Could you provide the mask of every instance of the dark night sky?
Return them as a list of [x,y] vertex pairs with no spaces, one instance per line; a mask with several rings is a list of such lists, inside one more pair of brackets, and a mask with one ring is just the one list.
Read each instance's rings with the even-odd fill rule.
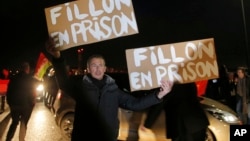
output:
[[[64,51],[63,53],[71,66],[77,66],[77,57],[76,50],[79,48],[84,48],[84,52],[83,59],[85,60],[90,54],[97,53],[103,54],[106,58],[108,67],[121,67],[126,66],[125,50],[130,48],[145,47],[153,45],[157,45],[209,38],[214,37],[218,63],[225,64],[229,67],[234,67],[238,65],[246,65],[249,52],[246,48],[245,36],[241,4],[241,0],[174,0],[132,0],[139,30],[139,34],[132,35],[128,36],[100,42],[83,46],[75,47]],[[44,8],[59,4],[66,2],[66,0],[45,0],[41,1],[27,0],[14,0],[8,1],[1,1],[0,7],[1,25],[1,39],[0,68],[14,68],[20,61],[29,59],[35,63],[40,51],[42,51],[44,43],[47,37],[47,30],[44,12]],[[247,33],[250,37],[250,10],[250,2],[243,0],[244,3]]]

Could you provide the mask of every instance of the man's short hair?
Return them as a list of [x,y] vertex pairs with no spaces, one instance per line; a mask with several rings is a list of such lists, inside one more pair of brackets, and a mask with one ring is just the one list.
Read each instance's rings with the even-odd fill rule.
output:
[[[98,54],[93,54],[95,55],[91,55],[87,60],[87,67],[89,67],[90,63],[90,61],[94,58],[99,58],[104,60],[104,63],[105,63],[105,59],[102,55]],[[104,64],[104,65],[105,65],[105,64]]]
[[237,71],[240,70],[246,75],[247,73],[247,68],[242,66],[238,66],[240,67],[237,67]]

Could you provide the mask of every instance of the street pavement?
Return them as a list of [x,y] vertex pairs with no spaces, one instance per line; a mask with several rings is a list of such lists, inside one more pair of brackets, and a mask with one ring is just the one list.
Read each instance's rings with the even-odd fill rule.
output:
[[2,128],[7,126],[7,124],[6,120],[8,120],[10,115],[10,110],[8,105],[6,104],[5,103],[5,108],[3,113],[0,114],[0,128],[1,126],[0,131],[0,141],[2,140],[2,137],[5,131],[5,128]]
[[5,104],[5,108],[4,112],[0,114],[0,126],[2,122],[10,113],[10,110],[8,104]]
[[[31,116],[27,130],[27,134],[26,135],[25,140],[30,141],[66,141],[62,136],[61,131],[60,133],[60,128],[56,125],[53,114],[51,112],[48,108],[44,106],[43,102],[38,102],[34,108]],[[11,118],[9,112],[10,111],[6,109],[6,110],[3,116],[1,113],[0,132],[0,141],[4,141],[6,137],[8,129],[11,123]],[[19,124],[12,140],[14,141],[18,141],[19,135],[20,124]]]

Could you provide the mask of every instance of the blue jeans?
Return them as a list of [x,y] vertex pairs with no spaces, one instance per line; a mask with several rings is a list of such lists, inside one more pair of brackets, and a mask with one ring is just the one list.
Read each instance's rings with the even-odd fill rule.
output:
[[248,102],[247,106],[248,110],[247,117],[247,124],[250,125],[250,102]]
[[250,103],[247,104],[247,109],[248,107],[247,111],[247,113],[248,114],[244,115],[242,110],[243,108],[242,109],[243,105],[242,98],[243,97],[237,96],[236,111],[237,114],[240,119],[242,120],[243,124],[249,124],[250,126]]

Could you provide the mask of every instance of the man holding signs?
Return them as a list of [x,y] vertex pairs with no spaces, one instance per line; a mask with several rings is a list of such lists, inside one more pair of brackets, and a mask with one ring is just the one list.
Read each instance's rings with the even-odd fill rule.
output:
[[[72,140],[77,140],[88,137],[95,141],[95,136],[92,136],[92,132],[100,136],[96,138],[111,141],[116,141],[118,136],[119,124],[117,116],[119,107],[131,110],[141,110],[161,102],[164,96],[171,91],[174,81],[185,82],[195,81],[200,78],[216,76],[216,61],[213,61],[214,55],[213,45],[208,39],[208,43],[196,46],[192,44],[188,45],[184,53],[187,57],[180,57],[175,53],[179,52],[173,45],[166,49],[159,47],[153,47],[141,49],[137,49],[133,51],[127,51],[127,54],[131,53],[133,57],[127,55],[130,80],[131,91],[157,88],[152,93],[140,98],[136,98],[120,90],[112,77],[105,74],[106,69],[105,60],[101,55],[95,55],[90,57],[87,61],[87,69],[88,73],[80,81],[72,80],[68,77],[63,58],[60,51],[76,46],[133,34],[138,33],[131,0],[96,1],[92,0],[85,1],[77,1],[56,6],[45,9],[48,29],[51,38],[47,41],[46,48],[47,52],[52,56],[52,62],[59,85],[61,89],[74,98],[76,102],[74,127],[72,135]],[[148,59],[155,70],[148,70],[141,67],[148,63],[147,61]],[[212,58],[211,61],[199,63],[203,57]],[[185,60],[197,61],[195,62],[186,63]],[[94,121],[94,124],[89,126],[89,121]],[[210,67],[212,70],[203,71]],[[204,52],[204,57],[199,54]],[[83,133],[83,128],[86,128]]]
[[[109,141],[116,141],[117,139],[119,129],[118,112],[118,108],[121,107],[125,109],[134,110],[141,110],[161,102],[161,99],[170,92],[174,82],[163,80],[160,83],[160,88],[156,90],[150,94],[146,96],[141,98],[137,98],[119,89],[114,79],[109,76],[105,74],[106,69],[105,62],[104,58],[100,55],[95,55],[90,57],[87,61],[87,66],[88,74],[83,77],[80,81],[72,80],[69,78],[63,57],[61,55],[60,51],[56,49],[54,39],[50,38],[46,44],[46,49],[52,57],[52,63],[55,70],[56,77],[58,81],[60,89],[61,89],[75,99],[76,103],[75,112],[75,117],[73,130],[72,135],[72,140],[78,140],[84,138],[90,138],[94,140],[96,136],[92,136],[93,133],[98,135],[96,139],[103,139]],[[94,124],[90,124],[91,120]],[[86,130],[81,129],[86,127]]]

